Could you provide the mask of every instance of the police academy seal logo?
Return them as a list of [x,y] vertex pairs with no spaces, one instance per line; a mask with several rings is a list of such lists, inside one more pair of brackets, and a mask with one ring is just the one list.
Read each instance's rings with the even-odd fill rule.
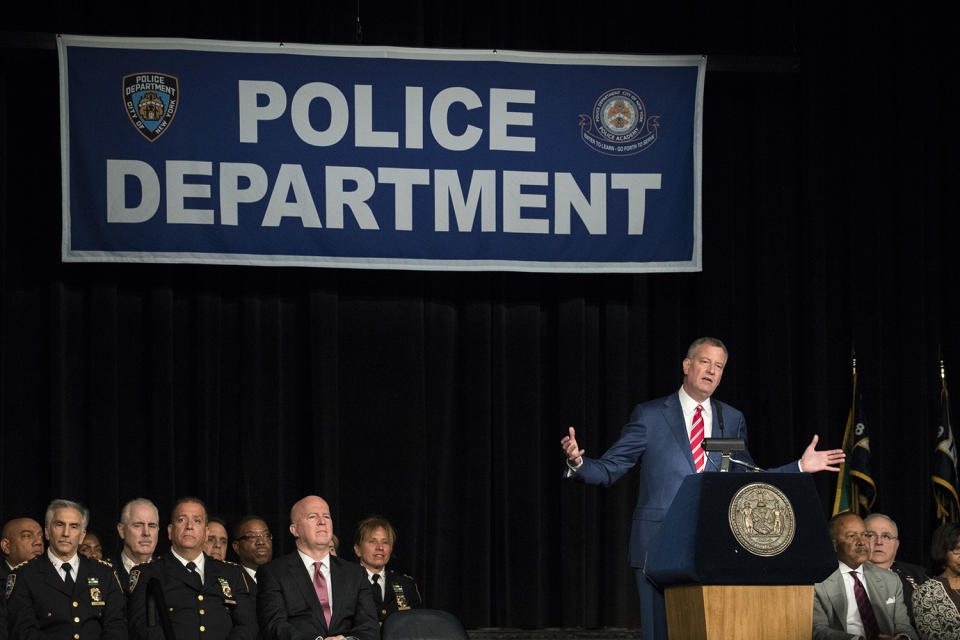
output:
[[607,155],[624,156],[634,155],[648,149],[657,139],[660,116],[648,114],[641,98],[633,91],[623,88],[609,89],[596,100],[592,113],[579,115],[580,136],[584,143],[596,151]]
[[796,521],[793,507],[784,493],[772,485],[758,482],[745,485],[731,499],[728,510],[728,519],[731,530],[738,543],[752,554],[765,557],[779,555],[792,543],[796,528]]
[[179,87],[177,78],[167,74],[151,72],[126,75],[123,79],[122,91],[125,110],[132,124],[148,141],[152,142],[161,136],[169,127],[176,113],[179,102]]

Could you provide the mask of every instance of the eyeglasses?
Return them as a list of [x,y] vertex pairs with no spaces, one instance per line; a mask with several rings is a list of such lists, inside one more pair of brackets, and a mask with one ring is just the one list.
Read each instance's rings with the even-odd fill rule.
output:
[[899,539],[895,536],[893,536],[888,533],[878,534],[872,531],[868,531],[863,534],[867,539],[872,540],[875,538],[881,539],[885,542],[890,542]]
[[268,533],[251,533],[239,537],[238,540],[243,541],[251,540],[256,541],[272,541],[272,534]]

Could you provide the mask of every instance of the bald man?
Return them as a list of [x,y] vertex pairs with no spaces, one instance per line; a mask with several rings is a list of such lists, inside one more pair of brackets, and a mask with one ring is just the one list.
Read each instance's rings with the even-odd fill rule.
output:
[[5,580],[12,569],[21,563],[38,556],[43,552],[43,534],[42,529],[38,522],[30,518],[24,517],[11,520],[4,525],[0,539],[0,549],[4,557],[4,562],[0,564],[0,576]]
[[[11,520],[5,524],[0,535],[0,549],[4,558],[0,565],[0,584],[6,586],[9,574],[13,568],[43,553],[43,534],[40,525],[33,519],[24,517]],[[6,598],[0,595],[0,640],[7,640]]]
[[380,631],[377,615],[365,570],[359,565],[330,554],[333,530],[332,518],[328,504],[319,496],[307,496],[292,506],[289,531],[295,537],[296,549],[293,553],[265,564],[258,569],[258,616],[264,640],[316,639],[321,640],[380,640]]

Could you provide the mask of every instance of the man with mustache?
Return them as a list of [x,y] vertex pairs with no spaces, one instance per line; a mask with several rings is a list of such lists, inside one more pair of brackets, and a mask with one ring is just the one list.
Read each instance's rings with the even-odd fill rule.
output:
[[873,640],[880,638],[917,639],[918,635],[910,623],[903,597],[902,587],[897,576],[890,572],[867,563],[869,552],[863,520],[857,514],[843,513],[831,519],[831,535],[839,564],[838,569],[825,580],[815,585],[813,621],[813,640],[840,640],[862,638]]
[[[171,640],[170,633],[178,640],[256,640],[258,632],[255,609],[244,571],[235,564],[220,561],[203,553],[203,546],[207,537],[207,514],[205,506],[199,498],[185,497],[175,503],[168,528],[171,550],[147,564],[139,565],[130,571],[129,620],[131,636],[134,640]],[[152,620],[151,611],[154,607],[157,612],[156,620]]]

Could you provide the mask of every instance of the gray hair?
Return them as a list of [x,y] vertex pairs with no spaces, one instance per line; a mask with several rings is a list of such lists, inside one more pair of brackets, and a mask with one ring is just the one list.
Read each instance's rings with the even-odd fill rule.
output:
[[82,505],[76,502],[60,498],[51,501],[45,513],[45,529],[49,527],[57,510],[63,509],[67,508],[77,510],[81,515],[83,529],[86,530],[89,522],[89,510]]
[[159,524],[159,511],[155,504],[149,499],[138,497],[126,503],[121,510],[120,519],[120,523],[126,525],[129,521],[131,517],[131,513],[133,506],[142,505],[152,508]]
[[881,513],[872,513],[864,518],[864,525],[868,528],[868,523],[872,520],[878,518],[882,518],[888,521],[892,526],[897,536],[899,535],[898,527],[896,523],[893,519],[886,515]]
[[699,347],[705,344],[717,347],[723,349],[725,358],[729,358],[728,350],[723,342],[719,339],[711,337],[702,337],[693,341],[690,345],[687,352],[686,358],[693,360]]

